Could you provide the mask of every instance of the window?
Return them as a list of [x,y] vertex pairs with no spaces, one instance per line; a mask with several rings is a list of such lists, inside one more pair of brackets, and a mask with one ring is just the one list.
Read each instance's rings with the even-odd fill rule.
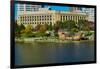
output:
[[66,19],[67,21],[67,17],[66,15]]

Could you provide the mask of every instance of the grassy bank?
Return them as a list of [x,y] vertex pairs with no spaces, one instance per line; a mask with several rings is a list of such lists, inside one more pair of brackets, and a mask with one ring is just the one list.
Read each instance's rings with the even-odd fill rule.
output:
[[57,38],[52,38],[48,37],[50,38],[44,38],[46,37],[42,38],[44,37],[39,37],[37,38],[17,38],[16,37],[15,42],[18,42],[28,43],[39,42],[49,42],[62,43],[66,43],[73,42],[77,42],[90,41],[94,41],[92,40],[61,40]]

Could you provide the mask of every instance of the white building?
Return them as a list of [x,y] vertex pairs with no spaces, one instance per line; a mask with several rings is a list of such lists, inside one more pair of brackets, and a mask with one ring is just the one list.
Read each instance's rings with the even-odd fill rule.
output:
[[17,21],[18,24],[22,24],[26,26],[29,24],[33,25],[33,27],[37,26],[39,24],[49,24],[47,25],[52,24],[53,25],[58,21],[63,21],[61,22],[68,20],[72,20],[76,22],[78,22],[80,20],[87,20],[87,16],[88,17],[86,13],[80,12],[73,12],[69,11],[71,12],[67,11],[58,11],[50,10],[49,11],[50,7],[43,7],[40,5],[34,5],[22,4],[18,4],[17,7],[18,8]]
[[94,8],[82,8],[82,12],[87,14],[88,16],[88,21],[90,21],[94,22],[94,14],[95,16]]
[[78,22],[80,20],[87,20],[87,16],[88,17],[85,13],[69,12],[61,11],[47,10],[48,9],[45,10],[41,9],[43,10],[32,12],[28,12],[19,14],[17,21],[18,24],[22,24],[26,26],[29,24],[33,25],[34,27],[38,25],[39,24],[49,24],[47,25],[51,24],[53,25],[58,21],[63,21],[61,22],[68,20],[72,20],[76,22]]
[[83,12],[81,13],[86,13],[88,16],[88,21],[90,21],[94,22],[94,15],[95,11],[94,13],[94,8],[83,8],[77,7],[73,7],[72,6],[71,11],[79,13]]
[[38,11],[40,7],[41,9],[42,6],[41,5],[37,5],[25,4],[17,4],[17,8],[18,10],[16,11],[21,12],[25,12],[29,11],[27,12],[31,11],[30,12],[34,11]]
[[71,11],[78,12],[76,11],[81,11],[81,8],[79,7],[71,7]]
[[22,14],[28,12],[34,12],[40,10],[38,9],[43,7],[41,5],[37,5],[27,4],[18,4],[16,5],[17,9],[17,15],[16,19],[18,19],[19,14]]

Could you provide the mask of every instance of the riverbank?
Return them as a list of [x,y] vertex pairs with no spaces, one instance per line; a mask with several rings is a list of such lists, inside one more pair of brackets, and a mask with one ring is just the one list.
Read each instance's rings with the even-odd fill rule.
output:
[[16,38],[15,41],[16,42],[28,43],[39,42],[46,42],[59,43],[66,43],[73,42],[77,42],[90,41],[94,41],[92,40],[61,40],[57,38]]

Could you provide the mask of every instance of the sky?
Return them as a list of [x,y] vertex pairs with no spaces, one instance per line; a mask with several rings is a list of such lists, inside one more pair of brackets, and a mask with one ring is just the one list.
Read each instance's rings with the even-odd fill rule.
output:
[[49,6],[52,10],[63,11],[69,11],[70,9],[70,7],[66,6]]

